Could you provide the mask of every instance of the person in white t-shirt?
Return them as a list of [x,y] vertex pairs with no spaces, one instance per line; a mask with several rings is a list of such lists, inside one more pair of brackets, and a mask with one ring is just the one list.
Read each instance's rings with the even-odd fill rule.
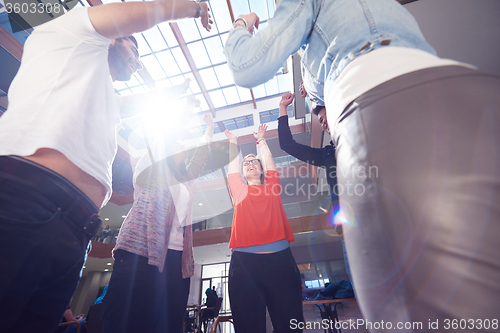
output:
[[[0,120],[0,266],[0,302],[5,305],[0,314],[0,326],[3,332],[50,332],[55,329],[77,286],[90,240],[100,228],[101,222],[96,213],[111,197],[111,169],[117,146],[116,138],[121,118],[134,115],[141,110],[142,102],[164,94],[160,89],[137,96],[119,97],[111,84],[115,80],[129,80],[132,74],[141,67],[136,40],[130,35],[146,30],[163,21],[186,18],[200,18],[203,26],[210,31],[211,22],[207,4],[183,0],[156,0],[158,1],[116,3],[72,10],[58,18],[36,27],[25,44],[20,68],[9,89],[9,107]],[[177,89],[187,89],[186,84]]]

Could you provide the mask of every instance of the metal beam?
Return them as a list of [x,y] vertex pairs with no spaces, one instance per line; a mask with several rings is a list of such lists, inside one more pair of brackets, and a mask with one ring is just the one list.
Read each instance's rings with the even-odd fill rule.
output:
[[0,27],[0,46],[3,48],[15,58],[19,61],[21,61],[22,56],[23,52],[23,45],[15,38],[5,29],[1,26]]
[[181,32],[176,22],[171,22],[173,23],[169,23],[171,29],[178,43],[180,48],[183,53],[188,64],[192,72],[208,105],[213,117],[215,117],[215,108],[204,83],[195,64],[194,60],[189,50]]

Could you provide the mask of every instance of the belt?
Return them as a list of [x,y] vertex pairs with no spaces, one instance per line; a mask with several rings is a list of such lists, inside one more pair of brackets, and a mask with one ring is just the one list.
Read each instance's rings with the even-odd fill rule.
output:
[[26,187],[43,195],[57,205],[59,211],[63,212],[69,217],[68,219],[84,234],[93,237],[100,229],[102,222],[97,214],[99,210],[91,200],[78,188],[62,176],[43,166],[29,160],[16,156],[0,156],[0,174],[4,177],[8,178]]

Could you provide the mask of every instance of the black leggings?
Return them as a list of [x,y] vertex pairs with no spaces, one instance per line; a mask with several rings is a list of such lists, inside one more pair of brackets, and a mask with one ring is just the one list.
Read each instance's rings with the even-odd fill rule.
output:
[[279,252],[267,254],[256,254],[234,251],[232,255],[229,276],[229,295],[235,330],[237,333],[250,332],[266,332],[266,305],[268,310],[276,333],[287,332],[297,332],[302,330],[291,330],[291,323],[303,321],[301,286],[300,274],[290,249],[289,248]]
[[103,332],[130,333],[146,332],[177,333],[182,332],[182,325],[188,298],[190,283],[190,278],[182,278],[182,251],[168,250],[163,272],[158,272],[158,267],[148,264],[148,258],[130,253],[122,250],[116,250],[115,255],[115,263],[108,289],[103,301]]

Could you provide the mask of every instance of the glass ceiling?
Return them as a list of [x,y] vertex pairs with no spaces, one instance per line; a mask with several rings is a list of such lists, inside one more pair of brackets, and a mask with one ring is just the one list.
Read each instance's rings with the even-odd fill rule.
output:
[[[204,30],[198,20],[191,19],[177,21],[180,30],[215,109],[238,105],[252,100],[250,90],[236,86],[233,80],[223,52],[223,48],[232,24],[226,0],[213,0],[208,2],[214,23],[210,32]],[[168,87],[182,83],[186,79],[192,79],[188,95],[194,95],[201,103],[198,112],[208,111],[209,107],[178,43],[168,23],[162,23],[147,31],[136,35],[139,45],[142,63],[153,79],[158,87]],[[267,21],[274,13],[274,0],[232,0],[231,3],[236,16],[240,13],[256,12],[261,19],[261,28],[265,27]],[[279,74],[269,81],[253,89],[255,99],[263,98],[290,91],[291,87],[291,74]],[[121,95],[126,95],[145,91],[149,88],[137,73],[129,82],[116,82],[115,87]],[[103,3],[108,3],[113,1],[104,0]]]

